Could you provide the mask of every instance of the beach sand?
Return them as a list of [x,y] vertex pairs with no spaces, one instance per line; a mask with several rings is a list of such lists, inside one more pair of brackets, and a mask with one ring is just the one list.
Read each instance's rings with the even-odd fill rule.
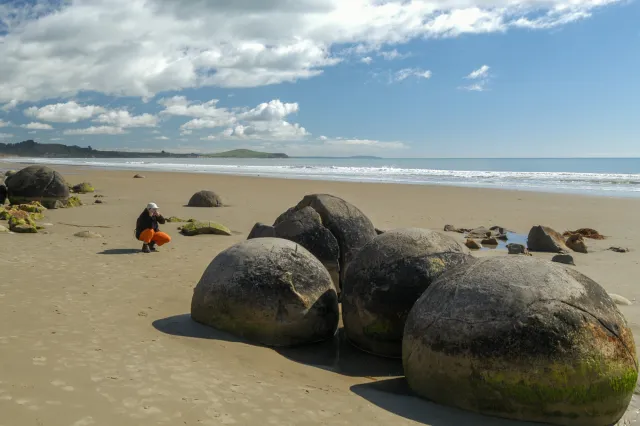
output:
[[[288,425],[513,425],[521,423],[479,416],[439,406],[411,396],[401,376],[401,363],[365,355],[339,340],[296,350],[276,350],[248,344],[192,322],[189,318],[192,290],[216,253],[245,238],[256,221],[269,223],[308,193],[330,193],[354,203],[381,229],[415,226],[442,230],[445,224],[467,227],[500,225],[525,235],[533,225],[544,224],[561,231],[589,226],[610,237],[603,241],[587,240],[592,253],[574,255],[577,269],[599,282],[606,289],[635,302],[630,306],[620,306],[638,340],[640,321],[638,274],[640,259],[640,229],[637,225],[640,200],[449,187],[309,181],[194,174],[143,172],[145,179],[132,179],[136,171],[109,171],[56,167],[71,184],[89,180],[103,197],[104,204],[93,204],[93,194],[81,195],[87,206],[48,211],[43,222],[54,225],[37,235],[0,234],[0,426],[177,425],[261,424]],[[174,239],[158,253],[143,254],[133,234],[136,219],[149,201],[157,202],[163,215],[219,221],[234,231],[234,236],[180,236],[175,222],[161,227]],[[212,210],[184,207],[193,192],[203,189],[216,190],[229,206]],[[99,232],[104,238],[77,238],[74,233],[85,230]],[[632,252],[622,254],[605,250],[611,246],[627,246]],[[504,250],[475,252],[479,256],[505,255]],[[629,418],[635,418],[636,402],[629,409]],[[0,169],[18,168],[0,161]],[[545,259],[552,255],[534,254]]]

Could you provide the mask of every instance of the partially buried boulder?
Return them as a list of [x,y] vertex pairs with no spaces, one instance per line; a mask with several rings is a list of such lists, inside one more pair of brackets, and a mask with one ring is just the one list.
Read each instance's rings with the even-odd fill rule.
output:
[[34,165],[23,169],[6,179],[6,185],[8,189],[9,198],[13,204],[18,204],[27,203],[31,201],[38,201],[48,208],[56,208],[69,199],[70,194],[68,186],[63,177],[57,172],[47,167]]
[[257,222],[253,227],[248,235],[247,239],[259,238],[270,237],[276,237],[275,231],[275,227],[259,222]]
[[355,346],[367,352],[388,357],[401,357],[403,331],[407,316],[414,303],[431,284],[438,277],[448,269],[458,266],[471,259],[468,249],[452,238],[435,231],[417,228],[390,230],[372,240],[361,249],[348,267],[343,284],[342,303],[342,312],[345,331],[348,338]]
[[277,238],[256,238],[239,243],[219,253],[209,265],[195,288],[191,305],[191,318],[198,322],[247,339],[253,342],[271,346],[290,346],[326,340],[334,336],[338,326],[339,314],[337,294],[327,270],[310,252],[294,242]]
[[82,183],[75,185],[71,188],[74,193],[80,193],[84,194],[85,193],[91,193],[95,191],[95,188],[88,182],[82,182]]
[[194,194],[190,199],[188,203],[188,207],[221,207],[223,204],[221,198],[215,193],[211,191],[203,190]]
[[[328,194],[314,194],[305,196],[295,207],[290,209],[278,218],[275,225],[284,220],[295,211],[310,207],[318,213],[323,226],[328,229],[338,242],[339,254],[340,282],[344,281],[344,273],[349,264],[360,248],[377,236],[374,225],[365,214],[352,204],[338,197]],[[305,247],[313,253],[318,251],[311,247]]]
[[403,367],[410,387],[418,394],[435,402],[490,415],[520,420],[572,426],[595,426],[612,425],[624,414],[636,385],[638,366],[633,335],[625,319],[604,289],[594,281],[567,266],[525,256],[502,256],[473,260],[444,274],[426,290],[414,306],[407,320],[403,342]]
[[540,225],[532,227],[528,235],[527,243],[529,251],[546,252],[557,253],[563,251],[568,251],[568,247],[566,245],[562,236],[557,232],[551,228]]
[[200,221],[196,221],[194,222],[189,222],[180,228],[181,233],[186,236],[191,236],[207,234],[224,235],[228,236],[232,235],[231,231],[225,226],[221,224],[215,222],[207,221],[208,222]]
[[582,235],[578,234],[572,234],[567,238],[566,243],[567,247],[576,252],[583,253],[587,253],[588,251],[586,243]]
[[317,211],[308,206],[298,210],[290,210],[280,216],[273,227],[255,225],[249,238],[264,237],[274,237],[286,239],[299,244],[312,253],[328,269],[337,290],[340,284],[340,270],[339,259],[340,251],[337,239],[323,224],[321,217]]

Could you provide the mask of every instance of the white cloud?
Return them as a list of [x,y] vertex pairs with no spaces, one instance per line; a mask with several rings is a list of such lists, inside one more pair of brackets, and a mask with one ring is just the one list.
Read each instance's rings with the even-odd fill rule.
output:
[[474,82],[468,85],[460,87],[460,89],[470,91],[476,91],[478,92],[485,91],[490,78],[491,77],[489,72],[490,68],[488,65],[482,65],[481,67],[473,71],[464,78]]
[[11,122],[7,122],[0,119],[0,128],[12,126],[12,123]]
[[5,133],[0,133],[0,139],[6,139],[10,138],[14,136],[13,134]]
[[32,122],[25,125],[24,125],[19,126],[26,129],[37,130],[51,130],[54,128],[50,125],[45,123],[34,122]]
[[389,61],[398,59],[402,59],[406,58],[410,56],[409,54],[402,54],[395,49],[394,49],[390,51],[382,51],[378,53],[378,55],[383,57],[385,60]]
[[378,0],[321,0],[217,1],[171,0],[40,0],[32,2],[4,2],[0,11],[0,31],[3,35],[0,45],[0,102],[16,106],[19,102],[71,97],[88,90],[115,96],[133,96],[148,100],[159,92],[206,86],[231,87],[255,87],[315,77],[344,58],[335,52],[346,52],[349,46],[356,46],[360,53],[386,51],[411,40],[508,31],[512,29],[547,29],[589,17],[594,10],[620,0],[434,0],[430,1]]
[[406,68],[398,71],[394,74],[393,79],[394,81],[399,82],[403,81],[411,77],[422,79],[427,79],[431,78],[432,74],[431,70],[425,70],[417,68]]
[[368,56],[360,59],[361,62],[367,64],[371,64],[373,60],[373,58],[369,56]]
[[159,136],[154,138],[157,140],[169,140],[169,138],[165,136]]
[[403,149],[407,147],[404,143],[400,142],[384,142],[375,140],[365,139],[359,139],[339,138],[341,137],[333,139],[325,139],[325,143],[329,145],[337,146],[346,146],[363,147],[381,149]]
[[63,134],[68,135],[117,135],[127,133],[122,128],[110,126],[92,126],[88,128],[76,129],[69,129],[64,131]]
[[473,71],[468,75],[465,77],[468,79],[483,79],[487,77],[488,77],[490,67],[486,65],[482,65],[481,67]]
[[74,123],[91,118],[93,116],[106,111],[104,107],[93,105],[88,105],[84,106],[79,104],[74,101],[47,105],[39,108],[35,107],[31,107],[24,110],[24,114],[29,117],[33,117],[42,121],[61,123]]
[[256,107],[239,115],[237,119],[249,121],[275,121],[284,119],[288,115],[299,112],[299,107],[298,103],[284,103],[277,99],[266,103],[262,103]]
[[16,100],[11,100],[11,101],[3,105],[0,109],[4,111],[8,111],[12,110],[16,108],[18,104],[18,101]]
[[110,125],[116,127],[122,128],[145,127],[155,127],[158,123],[158,119],[156,116],[146,113],[136,116],[131,115],[128,110],[113,110],[101,114],[95,119],[92,121],[99,123]]

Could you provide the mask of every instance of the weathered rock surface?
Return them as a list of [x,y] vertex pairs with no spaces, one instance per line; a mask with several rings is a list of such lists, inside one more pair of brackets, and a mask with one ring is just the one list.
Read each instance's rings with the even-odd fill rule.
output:
[[265,224],[258,221],[251,230],[247,238],[248,239],[258,238],[271,237],[276,237],[275,230],[273,226]]
[[492,246],[496,246],[499,244],[497,238],[495,237],[491,237],[481,240],[481,244],[484,246],[485,245]]
[[202,190],[194,194],[190,199],[188,203],[188,207],[219,207],[223,206],[221,198],[215,193],[211,191],[206,190]]
[[528,235],[527,245],[530,251],[544,252],[557,253],[563,251],[569,251],[564,241],[564,238],[557,232],[551,228],[540,225],[532,227]]
[[565,264],[570,265],[575,265],[575,261],[572,255],[568,254],[557,254],[551,259],[553,262]]
[[582,235],[578,234],[572,234],[567,238],[566,243],[567,247],[576,252],[583,253],[587,253],[588,251],[586,243]]
[[189,222],[180,228],[181,233],[186,236],[191,236],[208,234],[223,235],[229,236],[232,235],[231,231],[225,226],[216,222],[206,221],[208,222],[200,221],[193,222]]
[[409,385],[418,394],[435,402],[485,414],[520,420],[572,426],[596,426],[611,425],[621,418],[631,399],[638,377],[636,351],[632,333],[625,319],[605,290],[591,279],[564,265],[524,256],[500,256],[473,260],[444,274],[426,290],[413,307],[407,320],[403,341],[403,366]]
[[521,244],[513,243],[511,243],[506,245],[507,251],[508,249],[508,254],[526,254],[527,250],[525,246]]
[[339,320],[339,310],[336,290],[326,269],[319,260],[303,247],[291,241],[278,238],[256,238],[241,242],[225,250],[216,256],[207,268],[194,290],[191,307],[191,316],[196,321],[264,345],[273,346],[289,346],[326,340],[335,335]]
[[16,210],[9,211],[10,215],[8,219],[8,223],[10,231],[17,233],[38,233],[38,228],[35,222],[29,213],[21,210]]
[[470,249],[474,250],[478,250],[482,248],[482,245],[474,239],[468,238],[465,242],[465,246]]
[[62,176],[57,172],[47,167],[34,165],[23,169],[6,179],[5,183],[8,189],[8,194],[12,204],[18,204],[27,203],[31,201],[37,201],[48,208],[57,208],[59,202],[64,202],[69,199],[70,194],[68,185]]
[[[344,278],[344,273],[349,264],[360,248],[377,236],[375,228],[367,216],[356,207],[342,199],[328,194],[312,194],[304,197],[296,206],[289,209],[279,216],[274,223],[274,228],[286,222],[298,212],[306,208],[312,208],[319,216],[320,222],[333,236],[338,243],[339,289]],[[329,246],[320,248],[311,246],[305,248],[313,253],[330,253],[334,250]],[[324,238],[328,244],[334,244],[327,234],[318,234],[318,238],[311,240],[317,242]],[[277,230],[275,235],[279,235]]]
[[367,352],[388,357],[400,357],[402,352],[402,339],[406,318],[414,303],[433,281],[448,269],[461,265],[470,259],[469,250],[453,238],[435,231],[417,228],[407,228],[390,230],[376,237],[362,248],[349,265],[343,282],[342,305],[343,322],[348,339],[357,347]]

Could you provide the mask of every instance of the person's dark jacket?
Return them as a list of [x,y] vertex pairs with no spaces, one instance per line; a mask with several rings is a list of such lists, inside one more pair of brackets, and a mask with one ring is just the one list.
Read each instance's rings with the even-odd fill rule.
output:
[[165,218],[161,215],[155,216],[151,216],[146,208],[140,215],[137,220],[136,225],[136,238],[139,238],[142,232],[147,229],[152,229],[157,232],[159,231],[158,223],[163,224],[166,222]]

